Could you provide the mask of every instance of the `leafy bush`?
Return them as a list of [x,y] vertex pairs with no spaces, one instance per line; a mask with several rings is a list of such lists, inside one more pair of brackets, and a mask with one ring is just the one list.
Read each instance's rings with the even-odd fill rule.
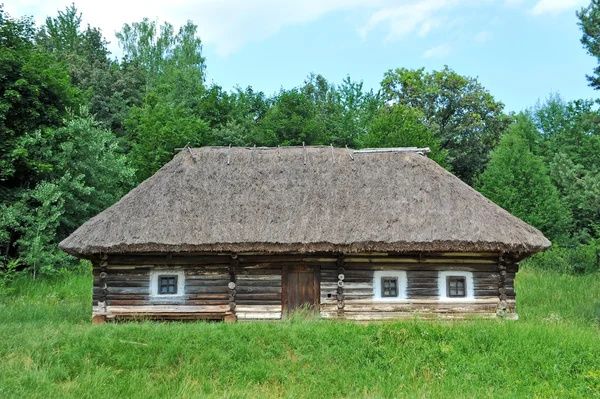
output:
[[10,293],[11,289],[10,285],[13,280],[17,274],[17,268],[20,262],[20,259],[7,260],[3,257],[0,257],[0,296]]
[[534,256],[523,263],[529,266],[543,270],[551,270],[574,275],[578,275],[590,273],[600,272],[600,240],[595,240],[590,243],[580,245],[571,248],[567,247],[554,246],[549,250]]

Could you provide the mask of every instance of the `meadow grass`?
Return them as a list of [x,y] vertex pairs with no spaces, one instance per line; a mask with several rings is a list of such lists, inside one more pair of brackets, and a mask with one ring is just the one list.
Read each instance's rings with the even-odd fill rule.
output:
[[600,397],[600,330],[596,305],[600,298],[600,275],[571,276],[525,269],[517,277],[519,320],[421,321],[417,320],[364,324],[296,317],[284,322],[261,322],[230,324],[197,322],[187,323],[166,323],[150,322],[91,325],[91,277],[74,275],[58,281],[19,279],[13,284],[11,293],[0,297],[0,398],[93,398],[302,397],[317,398],[340,397],[457,397],[462,398],[511,397]]

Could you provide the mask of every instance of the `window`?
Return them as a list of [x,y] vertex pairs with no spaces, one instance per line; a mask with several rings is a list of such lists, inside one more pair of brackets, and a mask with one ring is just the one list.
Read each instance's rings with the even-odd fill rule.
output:
[[406,300],[407,276],[405,270],[376,270],[373,274],[373,300],[377,302],[401,302]]
[[173,268],[171,269],[164,268],[150,271],[150,280],[149,285],[151,298],[156,299],[171,301],[184,299],[185,285],[185,271],[180,269]]
[[466,297],[466,277],[462,276],[449,276],[445,279],[447,279],[447,296],[453,298]]
[[174,275],[169,275],[165,276],[158,276],[158,294],[163,295],[177,295],[177,284],[178,276]]
[[398,297],[398,277],[381,277],[381,290],[382,288],[381,295],[383,297]]
[[473,273],[469,271],[455,270],[438,271],[438,280],[439,300],[447,302],[471,302],[475,300],[474,289],[474,280]]

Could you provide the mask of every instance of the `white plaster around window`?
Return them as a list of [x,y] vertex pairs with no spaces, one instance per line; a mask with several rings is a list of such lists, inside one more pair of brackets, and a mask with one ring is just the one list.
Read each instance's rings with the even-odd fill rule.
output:
[[[157,298],[169,298],[176,299],[181,297],[184,295],[185,277],[185,272],[182,270],[174,270],[165,269],[161,270],[154,270],[150,272],[150,293],[152,297]],[[176,294],[158,294],[158,280],[159,276],[177,276],[177,290]]]
[[[387,270],[374,271],[373,283],[374,291],[374,301],[385,302],[389,302],[406,301],[406,294],[407,278],[406,271],[396,270],[391,271]],[[382,292],[381,281],[383,277],[390,277],[398,279],[398,297],[382,297]]]
[[[464,271],[440,271],[438,275],[438,288],[440,297],[439,298],[440,301],[449,302],[469,302],[475,300],[474,293],[474,285],[473,276],[472,272]],[[447,297],[447,277],[451,277],[449,276],[465,277],[466,284],[465,291],[466,297]]]

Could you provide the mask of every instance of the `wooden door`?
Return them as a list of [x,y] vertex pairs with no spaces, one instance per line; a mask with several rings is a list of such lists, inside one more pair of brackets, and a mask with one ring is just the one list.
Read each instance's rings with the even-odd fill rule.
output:
[[304,266],[284,266],[284,273],[283,278],[284,286],[282,292],[284,299],[283,303],[284,311],[292,311],[300,307],[306,306],[313,309],[317,308],[319,303],[319,277],[320,271],[318,267]]

